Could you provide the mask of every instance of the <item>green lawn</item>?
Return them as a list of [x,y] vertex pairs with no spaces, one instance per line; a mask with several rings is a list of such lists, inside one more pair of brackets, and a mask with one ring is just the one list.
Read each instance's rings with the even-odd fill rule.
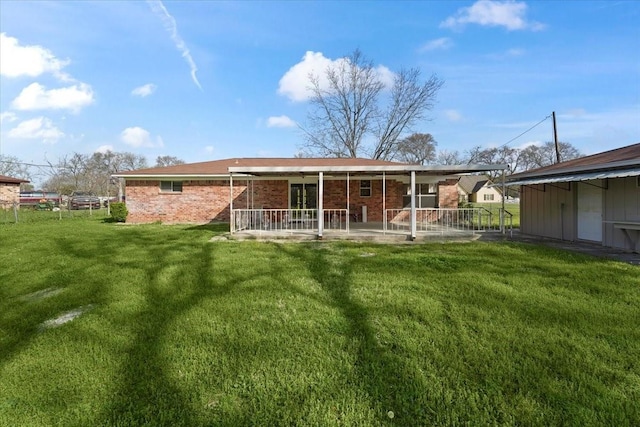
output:
[[[505,210],[507,211],[507,215],[505,216],[506,226],[509,227],[511,220],[513,229],[520,227],[520,205],[517,203],[505,203]],[[500,219],[500,210],[502,207],[502,203],[473,203],[472,206],[476,208],[484,208],[492,213],[491,223],[494,228],[498,228]]]
[[[636,266],[517,243],[470,243],[382,245],[341,242],[273,243],[208,241],[224,230],[218,226],[129,226],[102,222],[103,215],[78,216],[0,224],[0,426],[79,426],[400,425],[640,425],[640,269]],[[85,310],[81,316],[56,328],[45,322],[77,309]]]

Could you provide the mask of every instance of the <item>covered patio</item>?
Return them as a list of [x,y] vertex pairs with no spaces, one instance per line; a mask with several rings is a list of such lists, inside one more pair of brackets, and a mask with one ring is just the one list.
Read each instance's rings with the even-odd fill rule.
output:
[[[441,207],[431,199],[436,195],[420,190],[448,180],[456,180],[462,175],[474,173],[500,170],[504,175],[507,165],[432,165],[428,166],[399,164],[386,165],[336,166],[338,165],[273,167],[267,166],[229,166],[229,186],[230,230],[232,235],[239,233],[261,237],[307,236],[315,239],[375,236],[414,240],[420,236],[450,236],[474,233],[491,230],[491,212],[481,208],[457,208],[457,193],[454,207]],[[279,180],[288,181],[290,190],[287,206],[257,206],[253,203],[255,182]],[[367,204],[355,207],[352,193],[354,180],[360,182],[359,193],[368,194]],[[240,209],[233,206],[238,194],[234,193],[234,182],[241,182],[245,198]],[[507,227],[502,206],[499,231],[505,233]],[[398,188],[404,185],[407,189],[406,194],[398,194]]]

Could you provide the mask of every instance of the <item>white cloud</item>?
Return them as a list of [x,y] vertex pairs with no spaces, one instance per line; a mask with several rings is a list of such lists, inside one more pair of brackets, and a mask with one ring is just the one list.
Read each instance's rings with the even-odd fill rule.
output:
[[296,127],[296,123],[290,118],[287,116],[283,115],[281,116],[273,116],[268,118],[267,123],[267,127],[276,127],[285,128]]
[[[341,58],[334,60],[327,58],[320,52],[307,51],[300,62],[291,67],[284,75],[279,82],[278,94],[288,97],[291,101],[300,102],[310,99],[312,94],[309,88],[309,76],[313,75],[319,78],[319,84],[322,89],[329,89],[329,84],[326,77],[326,69],[340,66],[347,58]],[[384,66],[381,65],[375,68],[379,78],[386,87],[390,87],[393,83],[395,77],[393,72]]]
[[155,140],[153,139],[148,131],[140,127],[130,127],[123,130],[121,134],[121,140],[126,144],[136,148],[140,148],[163,147],[163,142],[161,137],[156,137]]
[[204,151],[209,154],[212,154],[214,151],[214,147],[210,145],[205,147],[204,146]]
[[544,29],[544,25],[540,23],[526,20],[527,5],[523,2],[509,0],[505,1],[485,0],[478,0],[471,6],[458,9],[455,15],[448,18],[439,25],[444,28],[458,29],[463,27],[467,24],[477,24],[483,26],[502,26],[509,30],[523,30],[530,29],[535,31]]
[[16,38],[8,36],[4,33],[0,33],[0,75],[12,78],[23,76],[36,77],[46,73],[51,73],[59,79],[65,81],[71,80],[69,76],[61,71],[69,62],[69,60],[61,60],[55,57],[53,53],[44,47],[36,45],[26,46],[21,46]]
[[422,53],[435,50],[446,50],[451,48],[454,44],[451,39],[447,37],[443,37],[426,42],[418,51]]
[[68,110],[78,112],[82,108],[91,104],[94,102],[94,95],[90,86],[84,83],[81,83],[64,88],[48,90],[43,86],[38,83],[33,83],[21,91],[17,98],[13,99],[12,106],[18,110],[30,110],[57,109]]
[[13,122],[17,120],[18,118],[16,114],[10,111],[5,111],[7,112],[0,113],[0,123],[7,122]]
[[149,83],[142,86],[133,89],[131,93],[133,96],[146,97],[154,93],[157,88],[156,84]]
[[196,73],[198,69],[184,41],[178,33],[176,21],[173,16],[169,14],[161,0],[146,0],[152,10],[162,21],[166,29],[170,34],[172,40],[177,48],[181,53],[183,58],[185,59],[189,66],[191,71],[191,78],[201,91],[202,88],[197,78]]
[[461,120],[462,120],[462,114],[460,113],[456,110],[451,109],[445,111],[445,115],[448,120],[452,122],[457,122]]
[[101,145],[94,151],[97,153],[102,153],[102,154],[106,153],[110,151],[113,152],[114,150],[114,146],[112,145]]
[[51,120],[45,117],[38,117],[38,118],[27,120],[20,123],[14,128],[9,131],[8,136],[13,138],[26,139],[41,139],[46,143],[56,143],[60,138],[64,137],[64,133],[54,126]]

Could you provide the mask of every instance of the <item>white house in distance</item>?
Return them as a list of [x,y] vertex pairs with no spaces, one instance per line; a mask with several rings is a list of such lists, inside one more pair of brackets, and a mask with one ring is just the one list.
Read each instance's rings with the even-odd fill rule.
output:
[[497,187],[493,186],[492,182],[486,175],[467,175],[465,176],[461,176],[458,182],[458,191],[460,203],[502,203],[502,194]]

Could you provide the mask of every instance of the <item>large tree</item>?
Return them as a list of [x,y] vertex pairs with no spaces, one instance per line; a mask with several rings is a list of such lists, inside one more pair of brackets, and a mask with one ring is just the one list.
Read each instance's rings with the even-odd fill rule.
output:
[[398,144],[396,158],[401,161],[409,163],[418,164],[422,165],[435,162],[436,156],[436,147],[437,143],[431,134],[415,133],[397,142]]
[[[426,113],[433,108],[437,93],[444,82],[432,74],[426,81],[422,81],[420,69],[403,69],[394,74],[392,86],[388,94],[380,71],[358,49],[350,55],[337,61],[325,71],[325,80],[314,74],[310,75],[311,107],[307,122],[302,128],[307,139],[303,150],[316,155],[342,157],[370,157],[374,159],[393,159],[397,154],[398,142],[401,136],[421,120],[426,119]],[[382,105],[384,99],[386,106]]]

